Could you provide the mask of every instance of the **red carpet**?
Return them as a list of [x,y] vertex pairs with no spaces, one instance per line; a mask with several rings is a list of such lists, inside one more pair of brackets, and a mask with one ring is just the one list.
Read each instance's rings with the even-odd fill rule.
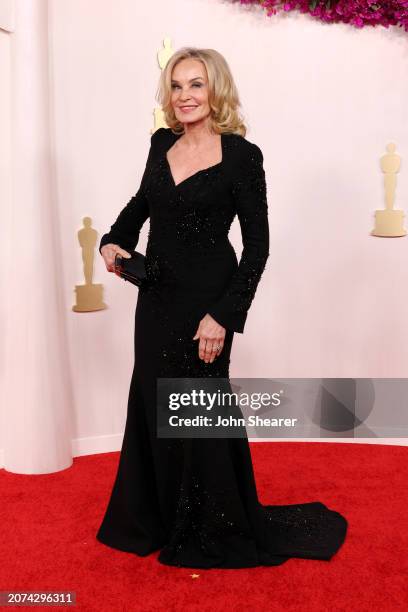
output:
[[332,561],[291,559],[281,566],[231,570],[198,570],[163,566],[156,561],[157,552],[144,558],[111,549],[96,541],[95,537],[113,482],[119,453],[107,454],[77,458],[71,468],[54,474],[29,476],[12,474],[1,469],[1,507],[0,590],[76,590],[77,601],[76,610],[103,612],[108,611],[229,611],[336,611],[381,612],[406,610],[408,603],[408,448],[399,446],[309,442],[276,442],[272,443],[252,443],[251,448],[260,500],[265,504],[283,504],[318,500],[345,515],[349,522],[348,538]]

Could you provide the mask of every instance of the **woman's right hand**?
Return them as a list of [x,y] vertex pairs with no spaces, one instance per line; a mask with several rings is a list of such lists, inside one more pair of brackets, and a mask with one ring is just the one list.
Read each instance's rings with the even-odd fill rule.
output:
[[128,252],[121,248],[118,244],[108,243],[102,247],[100,251],[106,265],[106,269],[110,272],[114,272],[114,267],[115,257],[118,252],[121,256],[125,258],[129,258],[132,256]]

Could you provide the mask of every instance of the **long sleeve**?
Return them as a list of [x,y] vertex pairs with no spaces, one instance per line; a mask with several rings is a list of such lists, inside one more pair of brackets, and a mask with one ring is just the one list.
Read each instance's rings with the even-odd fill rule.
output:
[[253,299],[269,255],[269,234],[268,211],[265,174],[263,166],[263,154],[258,146],[247,141],[250,146],[245,148],[241,157],[236,179],[233,186],[233,194],[242,235],[243,249],[238,267],[220,299],[207,311],[219,324],[228,329],[243,333],[248,311]]
[[153,157],[154,144],[157,132],[151,136],[150,148],[145,168],[139,188],[137,192],[128,202],[122,210],[108,232],[103,235],[100,241],[99,252],[104,245],[108,243],[116,244],[128,251],[134,250],[138,242],[141,228],[149,216],[149,210],[148,203],[145,192],[145,185]]

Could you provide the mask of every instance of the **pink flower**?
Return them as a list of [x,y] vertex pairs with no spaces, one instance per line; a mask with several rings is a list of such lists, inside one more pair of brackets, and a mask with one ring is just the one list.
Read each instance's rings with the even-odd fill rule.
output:
[[391,25],[402,27],[408,32],[408,0],[387,0],[383,1],[377,0],[298,0],[240,0],[240,4],[252,4],[261,5],[266,11],[268,16],[274,15],[281,11],[288,12],[294,10],[304,13],[308,13],[312,16],[324,22],[343,22],[359,28],[366,26],[374,26],[381,25],[387,28]]

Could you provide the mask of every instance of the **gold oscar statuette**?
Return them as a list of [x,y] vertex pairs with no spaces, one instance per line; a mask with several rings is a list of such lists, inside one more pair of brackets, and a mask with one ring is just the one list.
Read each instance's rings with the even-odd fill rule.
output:
[[108,308],[103,301],[103,284],[92,284],[95,248],[97,243],[98,232],[92,226],[92,219],[89,217],[83,217],[83,227],[77,232],[78,239],[82,252],[83,272],[85,280],[85,284],[75,286],[76,302],[71,309],[76,312],[91,312]]
[[399,171],[401,159],[399,155],[395,153],[396,145],[393,143],[389,143],[386,148],[387,152],[381,159],[381,169],[384,174],[385,199],[386,205],[384,210],[375,210],[375,228],[371,231],[371,235],[382,237],[401,237],[406,235],[406,231],[403,226],[404,214],[403,210],[393,208],[395,197],[397,172]]
[[[173,55],[174,51],[171,45],[171,41],[170,37],[166,36],[163,40],[163,48],[158,51],[157,56],[158,63],[161,70],[164,69],[170,57]],[[154,127],[151,131],[152,134],[158,129],[162,127],[166,128],[168,127],[165,121],[163,112],[161,108],[155,107],[154,110]]]

